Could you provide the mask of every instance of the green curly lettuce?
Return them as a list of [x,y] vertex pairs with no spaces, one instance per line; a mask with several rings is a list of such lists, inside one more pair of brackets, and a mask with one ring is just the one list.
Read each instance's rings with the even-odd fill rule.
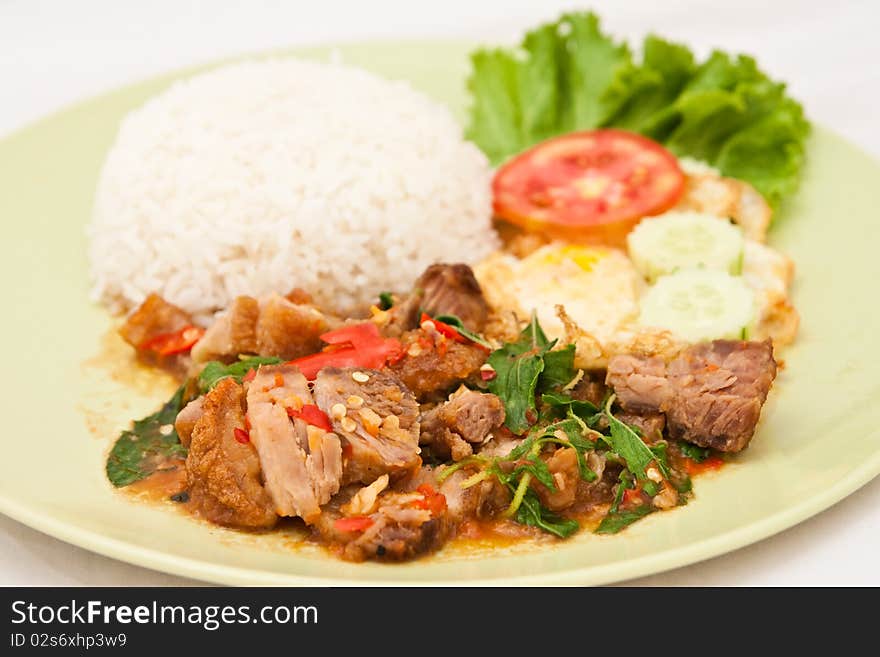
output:
[[688,48],[651,35],[647,37],[637,58],[626,43],[616,41],[602,32],[597,15],[583,12],[563,15],[559,20],[531,30],[516,49],[482,49],[472,53],[472,71],[468,84],[472,100],[467,135],[497,164],[547,138],[577,130],[613,127],[638,132],[659,141],[678,156],[688,156],[710,163],[724,175],[748,181],[775,207],[797,189],[810,127],[800,104],[787,95],[784,84],[771,80],[750,57],[716,51],[699,63]]

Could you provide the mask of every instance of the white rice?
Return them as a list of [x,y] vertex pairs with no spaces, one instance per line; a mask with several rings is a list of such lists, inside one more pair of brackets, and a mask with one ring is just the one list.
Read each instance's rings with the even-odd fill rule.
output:
[[241,294],[257,296],[299,287],[313,294],[318,304],[343,312],[365,307],[383,290],[406,290],[428,264],[438,261],[476,262],[498,246],[491,224],[490,166],[480,150],[462,139],[460,128],[446,109],[403,83],[387,81],[360,69],[290,58],[247,62],[219,68],[176,84],[127,117],[105,162],[97,189],[94,216],[88,230],[93,296],[115,311],[129,310],[154,291],[203,320]]

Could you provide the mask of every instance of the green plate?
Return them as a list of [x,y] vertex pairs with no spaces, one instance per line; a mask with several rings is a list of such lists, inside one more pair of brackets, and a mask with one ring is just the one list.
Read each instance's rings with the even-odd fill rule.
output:
[[[190,70],[113,92],[54,115],[0,141],[0,209],[5,235],[0,271],[3,288],[3,319],[0,330],[6,386],[0,402],[4,423],[0,481],[0,511],[32,527],[79,546],[132,563],[197,579],[236,584],[595,584],[636,577],[708,558],[772,535],[830,506],[880,473],[880,389],[876,340],[880,317],[876,288],[880,267],[876,193],[880,186],[880,165],[825,129],[817,129],[809,146],[809,161],[801,192],[774,226],[770,242],[793,257],[799,267],[793,297],[803,317],[799,341],[784,354],[785,363],[769,400],[754,445],[722,471],[696,481],[696,499],[686,507],[647,518],[620,535],[605,537],[584,533],[568,541],[497,549],[444,550],[437,556],[402,565],[343,563],[314,548],[295,547],[290,535],[244,535],[192,520],[168,505],[139,503],[110,487],[102,473],[105,453],[118,430],[130,419],[150,412],[168,395],[169,383],[144,374],[124,375],[129,354],[110,339],[113,319],[88,299],[84,232],[100,165],[123,115]],[[412,83],[464,114],[468,43],[380,43],[340,47],[344,60]],[[331,51],[327,48],[297,52],[323,58]],[[117,360],[97,355],[119,348]]]

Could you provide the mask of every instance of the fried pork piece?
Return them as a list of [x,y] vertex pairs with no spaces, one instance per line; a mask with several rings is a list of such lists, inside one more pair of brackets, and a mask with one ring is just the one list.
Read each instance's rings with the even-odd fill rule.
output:
[[175,420],[175,428],[181,443],[185,447],[189,447],[195,426],[202,415],[204,411],[204,396],[200,396],[187,404],[178,414]]
[[624,412],[617,415],[618,420],[628,425],[636,427],[640,432],[646,443],[653,444],[662,438],[662,433],[666,425],[666,417],[662,413],[656,412],[657,413],[646,412],[641,414],[629,413]]
[[442,315],[454,315],[460,318],[466,327],[473,331],[482,331],[489,315],[489,307],[471,268],[465,264],[449,264],[440,263],[429,266],[416,281],[411,292],[389,311],[390,320],[385,332],[390,335],[399,336],[402,332],[419,327],[420,312],[425,312],[431,316]]
[[542,458],[546,463],[553,478],[556,490],[552,490],[537,481],[533,481],[529,484],[535,490],[543,505],[553,511],[559,511],[570,507],[575,501],[578,488],[578,483],[581,479],[576,451],[572,448],[561,448]]
[[454,315],[460,318],[466,327],[474,331],[482,331],[489,314],[489,308],[482,291],[471,268],[465,264],[435,264],[428,267],[415,284],[415,294],[420,294],[420,306],[429,316],[442,315]]
[[314,397],[318,406],[330,417],[335,431],[342,437],[346,445],[346,459],[344,465],[344,483],[357,482],[369,484],[385,473],[396,478],[409,473],[421,464],[419,442],[419,406],[412,394],[398,377],[391,372],[367,369],[326,367],[319,372],[314,382]]
[[119,330],[120,335],[131,345],[137,349],[149,341],[161,335],[171,333],[192,325],[192,318],[186,311],[166,301],[156,293],[149,295],[139,307],[128,317],[123,325]]
[[478,471],[473,467],[465,467],[444,478],[442,482],[438,482],[438,475],[443,472],[443,467],[422,466],[411,478],[400,483],[398,489],[408,492],[416,491],[419,487],[427,485],[444,496],[446,504],[446,512],[450,523],[454,526],[468,520],[490,518],[510,504],[510,493],[493,476],[475,485],[463,488],[462,483]]
[[624,410],[641,414],[648,412],[661,412],[665,414],[670,437],[727,452],[736,452],[745,448],[753,436],[762,407],[776,374],[771,341],[757,342],[717,340],[691,346],[668,364],[657,358],[622,356],[613,357],[609,365],[606,382],[613,387]]
[[328,501],[339,489],[342,476],[342,448],[338,436],[306,423],[303,419],[290,417],[290,411],[301,411],[304,405],[313,403],[306,379],[296,367],[288,365],[261,366],[247,388],[247,414],[250,425],[250,440],[258,452],[267,489],[275,505],[276,512],[282,516],[298,516],[308,523],[314,522],[321,513],[320,506]]
[[581,380],[576,383],[569,393],[573,399],[581,401],[588,401],[600,408],[607,392],[607,387],[604,382],[604,373],[601,373],[601,380],[597,379],[598,375],[595,373],[585,373]]
[[191,498],[202,515],[214,523],[244,529],[270,529],[277,521],[274,504],[261,482],[261,470],[259,458],[252,445],[236,440],[235,429],[243,430],[245,426],[244,389],[231,379],[224,379],[204,398],[201,414],[193,429],[186,463],[187,481]]
[[[429,504],[425,494],[416,491],[404,492],[383,489],[388,483],[388,475],[383,475],[370,486],[358,490],[353,496],[349,490],[338,496],[327,508],[315,527],[322,539],[330,544],[340,546],[343,559],[354,561],[373,559],[392,561],[407,560],[439,548],[449,538],[451,525],[443,501],[433,494],[434,502]],[[365,490],[368,506],[353,505]]]
[[495,430],[502,425],[505,419],[505,411],[502,401],[495,394],[475,392],[462,386],[445,402],[427,411],[422,417],[420,439],[420,445],[431,445],[431,450],[438,458],[459,461],[473,454],[472,444],[480,444]]
[[310,304],[296,304],[283,297],[274,294],[260,301],[248,296],[237,297],[227,311],[218,318],[192,350],[193,360],[198,363],[213,360],[230,361],[242,354],[259,354],[263,356],[276,356],[286,360],[296,358],[320,351],[322,345],[319,336],[334,327],[337,320],[327,316]]
[[[646,442],[653,443],[661,439],[666,423],[666,418],[662,413],[643,410],[641,413],[623,412],[618,415],[618,419],[627,424],[638,428]],[[598,374],[594,372],[585,375],[568,393],[574,400],[589,401],[598,408],[602,408],[608,389],[604,382],[594,379]],[[599,428],[607,428],[607,422],[604,418],[599,420]],[[623,365],[627,363],[626,359],[621,359],[618,364]],[[635,407],[638,407],[638,401],[633,399]],[[604,380],[604,371],[602,375]]]
[[488,351],[473,343],[462,343],[451,340],[442,335],[419,329],[404,334],[401,338],[404,354],[403,358],[389,366],[420,401],[442,400],[453,390],[463,383],[476,383],[479,379],[479,369],[485,362],[488,356]]

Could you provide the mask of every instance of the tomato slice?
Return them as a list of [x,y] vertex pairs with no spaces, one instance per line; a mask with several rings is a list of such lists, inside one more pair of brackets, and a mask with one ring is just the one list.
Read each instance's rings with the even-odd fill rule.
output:
[[663,213],[677,202],[684,190],[684,175],[673,155],[656,142],[636,134],[614,129],[602,129],[568,134],[542,142],[507,162],[497,171],[493,181],[494,213],[499,217],[533,232],[543,232],[568,238],[621,244],[629,231],[642,217]]

